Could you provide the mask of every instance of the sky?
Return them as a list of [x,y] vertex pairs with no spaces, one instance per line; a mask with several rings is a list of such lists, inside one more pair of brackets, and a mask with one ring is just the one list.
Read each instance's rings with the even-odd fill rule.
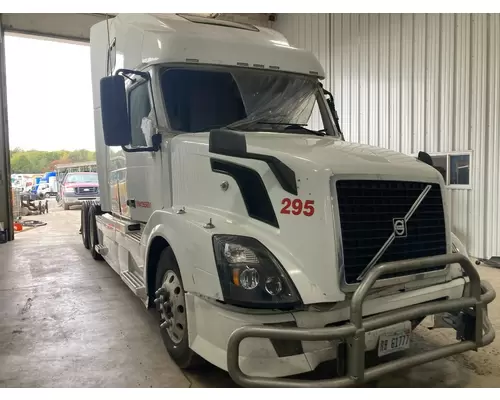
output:
[[74,44],[10,35],[5,36],[7,95],[8,117],[10,148],[45,150],[56,150],[95,149],[90,62],[90,46],[83,44]]

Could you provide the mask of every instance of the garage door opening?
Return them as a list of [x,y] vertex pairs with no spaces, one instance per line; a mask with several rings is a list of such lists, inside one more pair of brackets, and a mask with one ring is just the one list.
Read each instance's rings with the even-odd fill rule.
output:
[[45,225],[57,227],[58,223],[52,213],[59,213],[58,219],[62,219],[76,227],[79,220],[79,205],[82,197],[97,197],[99,192],[96,170],[90,66],[90,49],[89,44],[41,38],[16,34],[6,34],[5,41],[7,95],[10,153],[13,220],[16,237],[26,231]]

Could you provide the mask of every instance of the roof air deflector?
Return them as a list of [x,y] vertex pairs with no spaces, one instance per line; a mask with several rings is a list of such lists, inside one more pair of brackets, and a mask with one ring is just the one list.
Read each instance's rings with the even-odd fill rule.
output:
[[196,23],[212,25],[233,28],[241,29],[250,31],[259,32],[259,29],[253,25],[244,23],[241,23],[212,18],[203,17],[191,14],[176,14],[179,16],[191,22]]

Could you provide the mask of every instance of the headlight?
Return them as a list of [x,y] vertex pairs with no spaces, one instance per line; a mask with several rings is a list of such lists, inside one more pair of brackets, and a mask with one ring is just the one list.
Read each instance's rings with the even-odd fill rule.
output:
[[271,308],[288,309],[293,308],[301,304],[301,300],[292,282],[279,262],[265,246],[255,239],[249,237],[228,235],[213,235],[213,242],[216,262],[225,302],[231,304],[254,308]]
[[64,191],[64,193],[74,193],[74,188],[65,188]]

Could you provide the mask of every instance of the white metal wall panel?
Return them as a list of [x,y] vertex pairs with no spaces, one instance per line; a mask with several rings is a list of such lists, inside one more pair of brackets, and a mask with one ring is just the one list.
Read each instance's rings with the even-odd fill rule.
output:
[[437,152],[439,149],[439,139],[440,135],[439,124],[440,112],[439,93],[440,78],[439,74],[441,61],[440,54],[440,46],[441,42],[440,33],[441,18],[439,14],[427,15],[426,28],[426,40],[425,44],[426,50],[425,56],[426,60],[425,71],[426,75],[425,90],[425,124],[424,147],[430,152]]
[[378,41],[379,47],[378,51],[379,71],[379,79],[378,86],[379,96],[378,100],[379,108],[379,138],[378,145],[382,147],[389,148],[389,111],[390,107],[389,102],[389,94],[390,80],[391,76],[388,63],[390,55],[389,50],[390,38],[389,27],[390,29],[389,14],[380,14],[379,19],[379,32]]
[[[500,14],[279,14],[273,27],[283,33],[293,45],[311,50],[320,60],[326,71],[325,87],[330,89],[334,95],[345,135],[348,140],[384,147],[410,154],[423,150],[430,152],[472,151],[471,180],[472,190],[454,189],[448,192],[453,230],[467,245],[471,254],[482,258],[500,254]],[[320,124],[316,114],[312,126]]]
[[[369,78],[368,87],[369,93],[368,116],[369,120],[368,143],[375,146],[379,146],[379,135],[375,134],[379,129],[379,125],[380,107],[377,106],[377,110],[373,110],[372,108],[374,104],[378,104],[378,99],[379,95],[378,91],[380,83],[379,74],[379,58],[380,52],[378,46],[379,40],[379,14],[369,15],[368,26],[369,30],[368,35],[369,40],[368,59],[368,74]],[[344,107],[342,101],[339,107],[342,111]],[[346,132],[350,132],[349,127],[346,125]],[[347,107],[343,113],[348,113]],[[350,138],[351,133],[345,137]]]
[[359,131],[356,136],[351,137],[353,141],[364,143],[369,143],[370,120],[369,116],[370,92],[370,87],[369,83],[370,73],[369,67],[370,63],[369,54],[370,45],[369,40],[369,16],[363,13],[360,17],[359,28],[360,26],[359,35],[359,98],[360,102],[359,111]]
[[400,134],[402,144],[401,151],[407,154],[412,152],[413,144],[413,83],[413,75],[414,45],[413,36],[414,22],[413,15],[403,15],[402,20],[401,39],[402,43],[401,54],[401,108],[401,116],[402,122]]
[[500,108],[500,14],[489,15],[488,25],[487,25],[489,32],[486,37],[487,43],[487,65],[486,130],[487,134],[485,143],[486,153],[485,170],[484,170],[486,202],[485,213],[485,218],[488,224],[485,234],[486,254],[498,254],[498,244],[500,241],[500,229],[498,228],[500,219]]
[[455,133],[454,113],[455,109],[455,87],[454,83],[455,75],[455,59],[456,55],[455,46],[455,27],[456,23],[454,14],[441,14],[441,25],[440,58],[441,56],[440,67],[439,89],[440,97],[439,96],[440,107],[439,138],[438,151],[453,148],[453,137]]
[[[454,128],[452,134],[452,150],[465,149],[470,149],[469,143],[470,121],[470,112],[469,105],[471,81],[470,82],[471,52],[471,15],[459,14],[455,16],[455,30],[454,34],[455,38],[454,49],[456,55],[453,61],[455,70],[454,87]],[[469,223],[472,203],[470,191],[461,191],[456,190],[451,195],[451,205],[453,226],[459,237],[464,240],[472,253],[479,256],[483,252],[479,245],[473,236],[474,232],[472,227]],[[477,224],[483,224],[485,221],[478,221]],[[471,182],[475,187],[477,182]],[[472,158],[476,160],[475,153]]]
[[389,42],[389,100],[388,104],[389,110],[389,143],[388,147],[401,152],[401,105],[402,101],[401,94],[402,86],[401,81],[402,77],[401,70],[402,53],[401,55],[402,35],[401,31],[402,27],[400,15],[390,15],[389,33],[392,39]]
[[414,44],[412,85],[413,95],[413,141],[411,151],[413,152],[425,149],[425,120],[426,68],[426,16],[422,14],[418,14],[414,16],[413,29],[413,40]]
[[473,14],[471,18],[471,37],[472,41],[471,46],[471,94],[469,108],[471,116],[470,145],[475,151],[475,157],[471,178],[475,188],[480,188],[483,190],[474,190],[471,194],[471,212],[469,212],[471,234],[475,241],[482,244],[484,249],[484,229],[488,222],[485,218],[484,207],[487,196],[485,184],[485,140],[487,136],[486,125],[486,116],[487,108],[485,103],[487,92],[486,82],[487,62],[487,38],[486,38],[488,19],[487,15]]

